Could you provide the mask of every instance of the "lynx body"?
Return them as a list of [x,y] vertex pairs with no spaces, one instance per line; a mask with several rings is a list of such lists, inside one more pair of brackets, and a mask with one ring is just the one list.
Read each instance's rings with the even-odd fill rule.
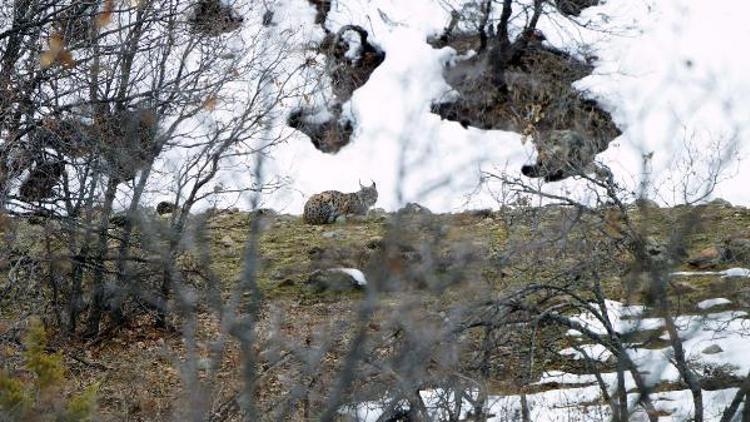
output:
[[337,191],[325,191],[311,196],[304,206],[303,221],[308,224],[329,224],[335,222],[339,216],[354,215],[363,215],[367,214],[368,209],[376,203],[378,195],[374,181],[371,186],[367,187],[360,185],[361,189],[357,192],[351,193],[344,193]]

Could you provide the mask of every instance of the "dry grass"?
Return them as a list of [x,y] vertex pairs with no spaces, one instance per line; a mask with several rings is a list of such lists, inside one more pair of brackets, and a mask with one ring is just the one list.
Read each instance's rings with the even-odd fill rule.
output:
[[[391,235],[393,216],[387,215],[352,220],[331,226],[305,226],[297,217],[279,216],[267,218],[259,245],[263,264],[257,277],[265,299],[257,332],[257,347],[261,357],[259,399],[264,409],[277,410],[273,405],[289,394],[290,379],[300,380],[301,363],[293,357],[286,357],[296,346],[309,350],[330,342],[330,351],[320,361],[326,375],[312,383],[310,400],[321,401],[340,363],[339,358],[351,340],[353,319],[363,294],[357,291],[343,293],[317,292],[304,282],[311,271],[322,266],[355,266],[366,269],[374,258],[369,246]],[[531,231],[506,225],[502,214],[476,215],[467,213],[406,218],[398,240],[421,252],[429,244],[433,259],[445,258],[447,264],[436,271],[436,282],[446,281],[440,289],[409,289],[384,295],[367,330],[373,341],[382,341],[391,333],[390,318],[396,311],[418,316],[427,323],[457,303],[464,303],[530,280],[560,270],[538,264],[564,266],[575,261],[575,255],[530,261],[515,267],[501,267],[499,263],[510,242],[516,244]],[[96,343],[68,339],[59,332],[50,346],[65,353],[71,390],[100,381],[99,409],[102,420],[164,420],[187,408],[195,398],[184,394],[184,368],[189,349],[180,332],[184,319],[176,319],[178,331],[155,330],[152,317],[145,313]],[[223,338],[220,321],[208,306],[197,307],[195,341],[198,366],[197,377],[217,407],[235,395],[241,385],[238,374],[243,361],[237,344],[228,337],[217,351],[217,339]],[[242,249],[248,232],[249,215],[242,213],[218,215],[210,221],[211,256],[225,295],[232,289],[239,275]],[[687,240],[687,253],[695,252],[726,237],[750,230],[750,212],[743,208],[708,207],[704,209],[702,224]],[[692,309],[699,300],[720,296],[732,296],[739,307],[750,293],[736,280],[711,277],[693,277],[683,280],[693,288],[679,298],[685,309]],[[0,336],[4,366],[13,366],[21,350],[14,340],[22,332],[27,306],[3,300],[0,315]],[[646,232],[666,239],[687,208],[650,210],[648,217],[635,217]],[[40,228],[16,221],[4,225],[3,236],[15,240],[14,253],[40,251],[30,240]],[[493,391],[510,392],[519,384],[501,366],[510,364],[523,350],[507,351],[504,359],[498,359],[491,383]],[[611,274],[612,297],[623,299],[620,274]],[[460,271],[448,264],[463,251],[471,252]],[[560,331],[552,328],[547,334],[550,344],[566,345]],[[558,360],[550,365],[575,372],[575,362]],[[479,342],[480,332],[466,337],[467,344]],[[309,253],[317,248],[325,252],[322,256]],[[304,419],[299,412],[292,419]]]

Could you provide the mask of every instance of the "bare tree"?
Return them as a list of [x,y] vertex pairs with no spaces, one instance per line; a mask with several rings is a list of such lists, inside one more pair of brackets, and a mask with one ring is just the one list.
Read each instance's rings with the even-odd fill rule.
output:
[[[111,340],[121,327],[170,333],[172,357],[182,377],[179,405],[171,406],[174,417],[195,420],[360,420],[447,420],[533,420],[539,375],[560,361],[559,348],[570,343],[570,329],[613,356],[604,363],[581,344],[574,343],[612,421],[625,421],[641,410],[653,421],[659,419],[655,387],[632,354],[638,331],[624,328],[610,303],[613,298],[638,297],[665,326],[673,364],[693,400],[695,421],[705,418],[705,377],[696,371],[681,336],[679,295],[674,293],[672,273],[685,257],[684,247],[701,224],[703,207],[688,208],[655,237],[647,200],[654,181],[645,179],[637,193],[624,189],[595,157],[619,131],[605,113],[568,86],[590,66],[578,61],[548,91],[513,89],[536,84],[545,73],[523,60],[540,57],[558,63],[570,58],[544,46],[536,25],[550,7],[575,7],[569,2],[472,1],[469,8],[455,8],[441,43],[465,36],[477,45],[491,88],[477,103],[530,105],[500,118],[498,124],[536,137],[538,181],[518,176],[518,171],[485,175],[486,182],[499,184],[498,211],[478,210],[451,215],[434,214],[415,203],[392,213],[374,211],[366,216],[349,216],[334,229],[306,226],[299,218],[261,209],[264,195],[280,185],[264,171],[275,146],[287,140],[286,123],[305,132],[300,112],[288,115],[288,104],[329,87],[340,108],[385,58],[362,27],[348,24],[316,48],[331,48],[324,71],[345,83],[332,87],[310,80],[310,62],[290,64],[291,48],[259,24],[257,33],[233,34],[252,18],[271,26],[273,18],[240,4],[207,1],[147,0],[135,2],[18,0],[1,6],[0,115],[0,196],[4,214],[31,227],[27,233],[1,231],[19,247],[9,252],[8,287],[0,291],[0,303],[30,301],[23,315],[50,312],[52,323],[89,347]],[[682,196],[697,204],[710,196],[732,156],[732,147],[716,149],[710,159],[689,150],[681,166],[705,165],[705,174],[684,182]],[[750,392],[748,377],[743,377],[721,420],[731,421]],[[370,62],[348,61],[342,41],[347,30],[355,34]],[[542,144],[561,132],[576,133],[572,148],[545,148]],[[107,367],[66,350],[63,338],[52,345],[85,367]],[[572,178],[581,191],[556,191],[547,182]],[[516,399],[505,411],[492,402],[503,395]],[[15,326],[0,342],[14,345],[21,329]],[[402,155],[397,190],[410,170]],[[236,230],[217,240],[222,221]],[[298,255],[272,255],[273,251],[293,249]],[[411,133],[399,140],[404,156]],[[236,202],[249,209],[247,213],[230,210]],[[329,2],[312,2],[326,12]],[[234,272],[220,266],[230,259]],[[587,164],[599,165],[592,176]],[[299,237],[281,238],[289,230]]]

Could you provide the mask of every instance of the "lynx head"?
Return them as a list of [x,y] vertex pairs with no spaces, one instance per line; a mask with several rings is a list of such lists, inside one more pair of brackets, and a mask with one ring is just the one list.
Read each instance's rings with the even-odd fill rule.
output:
[[360,189],[357,193],[358,198],[362,201],[362,203],[369,207],[373,206],[377,202],[378,194],[374,180],[371,186],[363,186],[359,181]]

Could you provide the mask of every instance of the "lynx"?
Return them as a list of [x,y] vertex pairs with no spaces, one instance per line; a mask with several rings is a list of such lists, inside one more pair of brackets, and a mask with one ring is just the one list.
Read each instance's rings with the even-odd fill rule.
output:
[[303,221],[308,224],[329,224],[335,222],[339,216],[354,215],[363,215],[367,214],[368,209],[376,203],[378,196],[375,183],[374,181],[371,186],[365,187],[360,183],[360,191],[352,193],[344,193],[337,191],[326,191],[311,196],[304,206]]

